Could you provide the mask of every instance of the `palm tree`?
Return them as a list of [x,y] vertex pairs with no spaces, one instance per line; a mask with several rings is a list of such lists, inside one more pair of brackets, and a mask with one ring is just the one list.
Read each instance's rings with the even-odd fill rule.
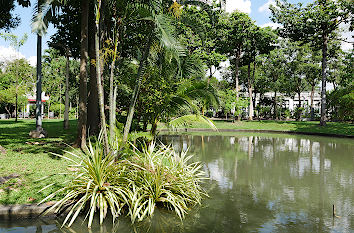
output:
[[150,30],[150,34],[145,37],[147,37],[143,52],[139,62],[139,67],[137,73],[137,79],[136,83],[131,100],[128,113],[123,135],[123,144],[127,141],[128,136],[132,122],[133,117],[137,100],[141,86],[143,71],[147,61],[150,51],[152,43],[155,41],[159,42],[162,47],[173,52],[171,53],[177,60],[180,57],[185,55],[185,50],[176,39],[173,35],[173,27],[171,23],[172,22],[172,18],[163,13],[163,9],[161,9],[162,4],[162,0],[157,1],[151,1],[146,5],[138,5],[140,12],[141,16],[146,20],[148,25],[151,29]]
[[36,129],[39,133],[43,131],[42,124],[42,114],[41,116],[42,108],[42,101],[41,97],[42,91],[42,36],[46,33],[48,25],[49,20],[57,13],[62,1],[46,0],[38,0],[35,8],[35,12],[32,18],[32,32],[37,33],[37,67],[36,98]]
[[[57,15],[61,6],[67,4],[68,0],[38,0],[35,9],[36,9],[32,19],[32,31],[37,34],[37,71],[36,116],[36,125],[37,131],[42,131],[41,100],[42,79],[41,70],[41,64],[42,56],[41,52],[42,48],[42,37],[46,32],[50,19]],[[80,61],[80,81],[79,104],[79,115],[78,130],[77,145],[84,149],[86,145],[87,117],[87,109],[86,105],[87,101],[87,72],[86,68],[88,59],[88,23],[89,5],[89,1],[85,0],[81,0],[81,38]]]

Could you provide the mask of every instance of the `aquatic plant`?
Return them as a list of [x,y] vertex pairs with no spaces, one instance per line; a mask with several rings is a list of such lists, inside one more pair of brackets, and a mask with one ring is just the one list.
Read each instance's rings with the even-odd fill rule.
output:
[[70,171],[74,174],[65,187],[56,191],[44,199],[41,203],[48,201],[57,195],[64,193],[64,197],[54,204],[47,212],[54,210],[58,212],[69,205],[71,209],[67,214],[62,225],[71,226],[79,214],[85,213],[88,220],[88,227],[91,227],[95,213],[99,212],[100,225],[109,211],[112,215],[114,220],[122,214],[128,215],[133,223],[153,215],[155,209],[158,205],[172,210],[182,219],[190,206],[200,204],[203,196],[207,195],[199,184],[205,177],[199,163],[189,163],[192,157],[185,152],[177,153],[170,147],[162,145],[158,146],[154,143],[144,147],[143,151],[134,150],[129,158],[118,160],[114,153],[109,153],[105,157],[101,139],[93,146],[89,140],[87,151],[83,152],[79,151],[67,152],[68,156],[56,155],[72,162]]
[[111,185],[116,186],[125,184],[131,192],[128,192],[128,212],[132,222],[139,221],[148,216],[152,216],[156,206],[162,206],[172,210],[182,219],[190,206],[200,204],[202,197],[206,195],[199,183],[205,178],[205,174],[201,171],[201,167],[199,163],[189,163],[192,157],[185,152],[177,153],[170,147],[162,145],[158,148],[154,142],[142,150],[142,152],[135,152],[135,155],[128,159],[120,162],[116,164],[116,171],[125,171],[113,174],[109,177]]

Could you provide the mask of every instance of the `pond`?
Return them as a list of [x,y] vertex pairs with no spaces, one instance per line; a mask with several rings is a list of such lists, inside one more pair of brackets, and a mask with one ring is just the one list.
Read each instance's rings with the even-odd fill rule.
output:
[[[188,135],[166,135],[160,136],[160,140],[173,146],[177,151],[189,149],[190,153],[196,154],[194,159],[201,161],[206,174],[210,179],[205,181],[204,186],[210,197],[205,199],[202,206],[192,209],[182,223],[175,215],[165,211],[156,211],[154,217],[141,223],[131,226],[129,219],[123,217],[113,226],[109,218],[101,228],[97,222],[91,232],[269,232],[354,232],[354,139],[268,134],[244,134],[237,134],[208,136]],[[27,220],[8,222],[0,222],[0,232],[88,232],[85,224],[77,223],[70,229],[60,228],[60,220],[49,219]],[[336,216],[331,213],[334,204]]]

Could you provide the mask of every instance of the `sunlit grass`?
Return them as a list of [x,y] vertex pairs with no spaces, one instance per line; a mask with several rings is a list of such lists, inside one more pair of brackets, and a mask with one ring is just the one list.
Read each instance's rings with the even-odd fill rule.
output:
[[[345,135],[354,136],[354,124],[345,123],[339,122],[328,122],[326,126],[321,127],[317,121],[295,122],[297,121],[274,121],[270,120],[264,121],[237,121],[235,122],[219,120],[215,120],[213,121],[217,129],[224,129],[247,130],[267,130],[289,132],[317,133],[336,135]],[[184,128],[196,128],[207,129],[208,127],[203,124],[193,123]],[[164,128],[164,126],[160,124],[159,129]]]
[[[49,132],[49,138],[41,139],[33,139],[29,138],[28,133],[35,128],[35,120],[21,120],[16,123],[12,120],[0,120],[0,144],[7,152],[0,155],[0,177],[17,176],[8,180],[0,185],[0,204],[13,204],[36,203],[52,192],[62,187],[62,183],[67,178],[63,175],[55,176],[50,175],[67,172],[67,162],[64,160],[50,154],[49,152],[61,153],[63,149],[67,147],[65,143],[72,143],[75,137],[76,127],[76,121],[70,121],[70,128],[67,132],[63,128],[63,124],[62,120],[44,120],[43,126]],[[56,185],[41,193],[37,193],[43,187],[55,181]],[[35,182],[44,176],[49,176],[48,179],[37,182]]]

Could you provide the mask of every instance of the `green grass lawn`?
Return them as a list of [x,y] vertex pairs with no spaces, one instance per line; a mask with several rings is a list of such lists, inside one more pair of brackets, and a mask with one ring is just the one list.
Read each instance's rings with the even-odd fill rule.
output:
[[[306,122],[286,121],[241,121],[233,123],[230,121],[215,120],[214,123],[218,129],[224,129],[247,130],[266,130],[292,132],[317,133],[337,135],[341,135],[354,136],[354,124],[343,123],[333,122],[328,122],[326,126],[323,127],[319,126],[319,122],[313,121]],[[204,124],[192,124],[187,128],[208,128],[208,126]],[[159,128],[164,128],[163,124]]]
[[[50,175],[67,172],[67,162],[50,153],[51,152],[62,154],[63,149],[67,148],[67,143],[71,143],[75,140],[76,130],[76,120],[70,121],[70,130],[63,130],[63,120],[44,120],[43,125],[44,129],[48,131],[48,138],[42,139],[31,139],[28,135],[30,131],[35,129],[35,120],[19,120],[17,123],[13,120],[0,120],[0,144],[6,151],[6,153],[0,153],[0,177],[2,178],[0,182],[0,204],[9,204],[38,202],[52,191],[58,189],[62,184],[65,179],[64,175],[53,176],[39,182],[35,182],[43,177]],[[53,186],[44,192],[37,193],[42,187],[54,182],[61,184]]]

